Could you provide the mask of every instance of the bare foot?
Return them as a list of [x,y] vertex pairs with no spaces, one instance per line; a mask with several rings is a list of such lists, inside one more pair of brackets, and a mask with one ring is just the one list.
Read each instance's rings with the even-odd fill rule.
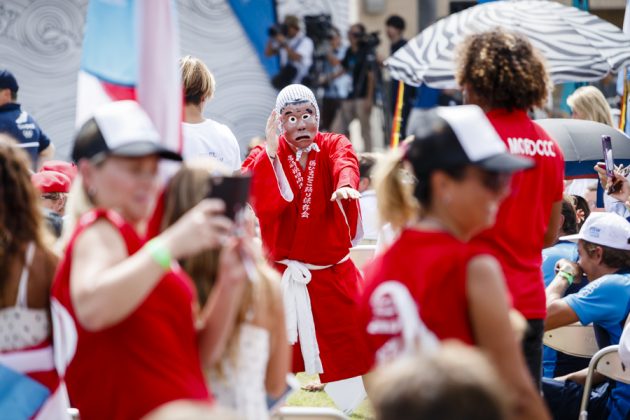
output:
[[304,390],[310,392],[319,392],[323,391],[326,385],[326,383],[321,383],[313,382],[306,385],[302,386],[302,390]]

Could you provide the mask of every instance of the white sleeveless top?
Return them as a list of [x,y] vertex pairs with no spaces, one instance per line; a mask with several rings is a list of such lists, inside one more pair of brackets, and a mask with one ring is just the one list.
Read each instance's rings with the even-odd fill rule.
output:
[[31,309],[27,307],[27,296],[29,273],[35,250],[35,243],[30,243],[27,248],[25,258],[24,266],[20,277],[16,305],[12,307],[0,309],[0,351],[13,351],[31,347],[39,344],[49,337],[51,331],[46,309]]
[[266,397],[265,381],[270,351],[270,334],[268,330],[244,321],[239,327],[237,342],[237,354],[226,354],[220,362],[221,372],[212,369],[209,375],[210,388],[219,404],[233,409],[241,416],[248,420],[265,420],[269,418]]

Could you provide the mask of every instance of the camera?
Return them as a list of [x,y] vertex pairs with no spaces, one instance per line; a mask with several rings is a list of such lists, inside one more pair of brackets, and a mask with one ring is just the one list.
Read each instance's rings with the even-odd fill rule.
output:
[[268,30],[268,35],[271,37],[275,37],[280,34],[284,35],[286,37],[288,34],[288,25],[287,25],[283,23],[279,24],[275,24],[271,26]]
[[333,26],[332,23],[332,18],[330,14],[323,14],[319,15],[310,15],[304,16],[305,27],[307,36],[312,39],[316,47],[330,39]]
[[366,34],[358,41],[359,43],[360,48],[373,49],[377,47],[380,43],[379,32],[375,31],[370,33]]

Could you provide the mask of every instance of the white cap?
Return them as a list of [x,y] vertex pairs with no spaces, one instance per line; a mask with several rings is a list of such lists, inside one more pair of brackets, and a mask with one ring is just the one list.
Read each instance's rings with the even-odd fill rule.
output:
[[560,239],[576,242],[580,239],[595,244],[615,249],[630,251],[630,223],[624,218],[614,213],[599,212],[597,213],[591,213],[583,225],[578,234],[570,235],[561,237]]
[[[505,173],[531,168],[535,162],[529,158],[511,154],[480,107],[473,105],[462,105],[464,106],[440,107],[425,113],[425,121],[418,125],[414,133],[416,138],[405,154],[407,160],[412,162],[416,175],[426,173],[432,170],[471,164],[487,170]],[[450,127],[449,131],[438,129],[445,124],[435,124],[436,121],[443,121]]]
[[94,112],[94,118],[98,126],[110,149],[115,149],[123,145],[140,141],[145,141],[159,143],[160,136],[149,117],[136,101],[129,100],[111,102],[100,107]]
[[477,162],[493,156],[506,153],[508,150],[496,131],[487,118],[481,108],[475,105],[464,105],[455,107],[436,107],[437,115],[447,121],[451,128],[455,133],[461,145],[469,159],[473,162]]
[[[134,157],[144,156],[154,154],[166,159],[181,160],[181,156],[159,144],[160,137],[150,118],[137,102],[130,100],[123,100],[105,104],[98,108],[94,114],[93,120],[86,122],[80,130],[76,137],[71,158],[77,162],[81,159],[99,159],[111,155]],[[95,123],[99,133],[93,134],[93,128]]]
[[292,84],[282,89],[277,96],[275,108],[277,114],[280,116],[284,108],[289,105],[307,102],[311,103],[315,107],[317,121],[319,121],[319,110],[316,98],[312,91],[306,86],[299,84]]

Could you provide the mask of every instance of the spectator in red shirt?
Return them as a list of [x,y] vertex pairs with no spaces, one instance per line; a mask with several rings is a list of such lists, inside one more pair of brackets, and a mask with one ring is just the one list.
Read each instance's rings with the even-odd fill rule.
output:
[[[547,418],[541,398],[529,377],[525,363],[509,321],[509,304],[500,268],[496,259],[465,243],[474,235],[493,223],[501,200],[506,196],[512,171],[532,166],[530,160],[511,155],[480,109],[474,106],[440,108],[427,114],[423,132],[416,130],[416,139],[410,143],[402,156],[395,156],[376,170],[376,187],[382,219],[402,231],[398,239],[366,269],[366,285],[360,301],[361,318],[368,348],[379,363],[385,363],[421,345],[423,350],[435,348],[435,337],[440,340],[456,339],[464,343],[477,346],[486,352],[507,385],[507,395],[512,398],[514,418],[540,419]],[[415,177],[415,186],[402,182],[400,172],[404,164]],[[475,144],[479,138],[484,140],[482,145]]]
[[532,158],[536,163],[535,168],[513,176],[510,196],[501,204],[494,227],[481,233],[473,242],[483,246],[500,261],[515,308],[528,320],[529,325],[523,343],[525,356],[534,379],[540,385],[543,326],[546,313],[545,290],[541,271],[542,249],[552,245],[561,223],[561,207],[563,190],[564,162],[562,153],[555,141],[540,127],[529,118],[527,111],[533,107],[544,105],[551,85],[544,63],[539,54],[525,37],[499,29],[470,36],[463,42],[458,59],[457,80],[463,90],[465,100],[482,108],[511,153]]
[[[236,242],[227,237],[233,223],[222,214],[226,206],[219,200],[205,199],[162,233],[145,243],[142,234],[157,196],[159,184],[158,165],[160,159],[182,160],[180,156],[159,144],[159,135],[146,113],[134,101],[115,101],[101,106],[79,131],[74,143],[72,157],[78,164],[80,176],[76,178],[69,200],[67,229],[73,228],[65,243],[64,256],[59,265],[52,287],[52,308],[56,348],[62,356],[58,367],[68,390],[70,399],[82,417],[118,420],[142,418],[157,407],[173,401],[185,399],[208,402],[212,400],[205,383],[201,365],[209,366],[217,338],[215,324],[204,316],[199,321],[194,310],[195,286],[176,261],[225,243],[218,271],[229,279],[225,285],[246,281]],[[221,298],[237,304],[237,287],[233,287]]]

